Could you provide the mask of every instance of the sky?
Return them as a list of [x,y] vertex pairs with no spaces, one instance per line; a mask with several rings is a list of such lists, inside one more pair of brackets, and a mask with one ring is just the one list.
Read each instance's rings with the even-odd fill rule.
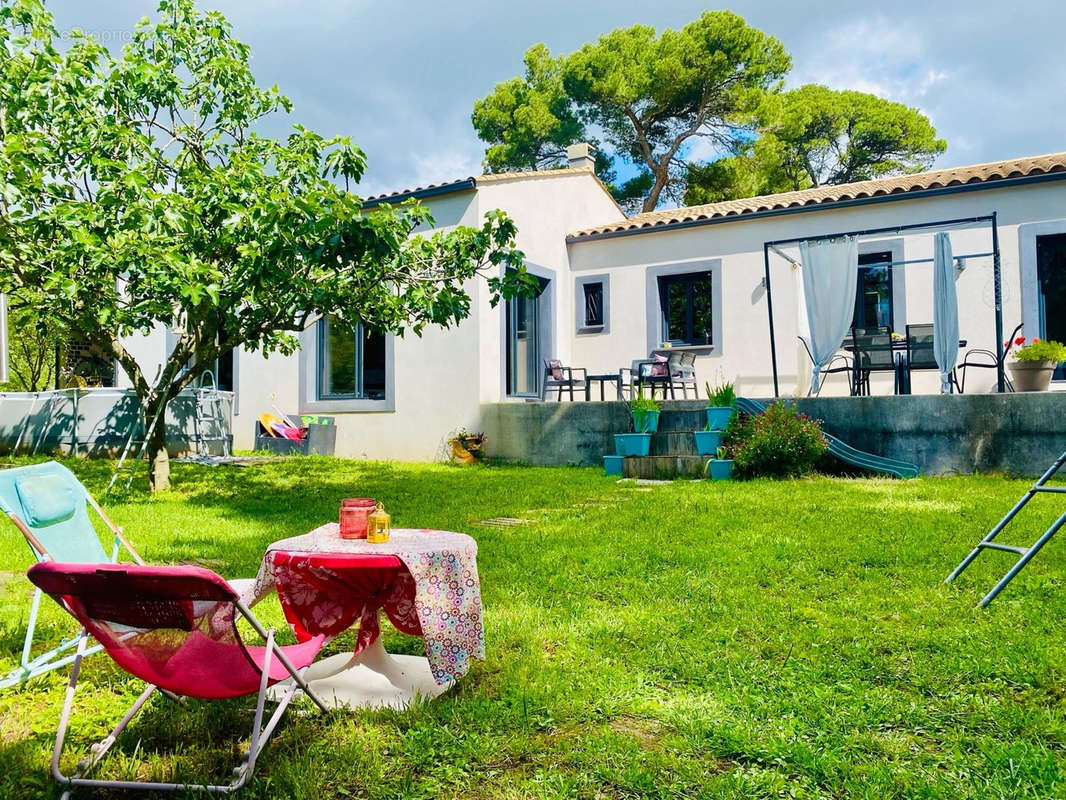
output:
[[[567,53],[613,29],[638,23],[676,29],[714,7],[682,0],[390,0],[199,0],[201,7],[222,11],[233,25],[236,36],[252,47],[252,69],[261,85],[276,85],[295,102],[290,118],[273,123],[271,133],[282,135],[294,121],[327,135],[348,135],[368,154],[369,170],[358,190],[365,196],[479,174],[484,150],[469,121],[473,103],[499,83],[521,73],[523,52],[540,41],[556,53]],[[934,166],[949,167],[1066,150],[1066,3],[1061,0],[1015,0],[1008,2],[937,0],[738,0],[728,8],[782,41],[794,60],[787,86],[816,82],[835,88],[867,91],[923,110],[949,145]],[[142,15],[155,13],[152,0],[46,0],[62,32],[78,26],[119,47]]]

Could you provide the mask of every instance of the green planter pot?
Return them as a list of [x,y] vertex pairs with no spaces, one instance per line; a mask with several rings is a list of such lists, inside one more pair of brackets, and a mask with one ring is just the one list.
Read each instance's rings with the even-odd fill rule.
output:
[[707,473],[712,480],[731,480],[734,463],[732,459],[711,459],[707,465]]
[[628,434],[615,434],[616,454],[623,457],[630,456],[648,456],[650,451],[651,433],[630,433]]
[[632,411],[634,431],[638,433],[653,433],[657,431],[659,421],[660,411],[657,410],[653,411]]
[[720,431],[725,429],[732,417],[735,410],[731,407],[707,407],[706,412],[708,429],[712,431]]
[[699,455],[715,455],[721,443],[723,432],[719,430],[712,430],[710,431],[696,431],[694,434],[697,451]]

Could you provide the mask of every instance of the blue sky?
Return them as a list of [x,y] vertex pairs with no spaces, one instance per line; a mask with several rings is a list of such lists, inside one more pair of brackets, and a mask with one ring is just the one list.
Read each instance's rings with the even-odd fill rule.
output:
[[[639,23],[678,28],[711,6],[680,0],[569,0],[527,0],[520,2],[397,0],[387,3],[357,0],[202,0],[202,6],[222,11],[233,23],[237,36],[252,46],[254,70],[261,84],[276,84],[295,101],[294,113],[274,133],[297,121],[327,135],[348,134],[366,151],[371,166],[360,192],[370,194],[477,174],[484,149],[468,121],[474,100],[521,71],[521,56],[529,45],[543,41],[555,52],[569,52],[610,29]],[[729,6],[752,24],[780,38],[794,58],[789,85],[812,82],[873,92],[923,109],[949,144],[937,166],[951,166],[1066,150],[1066,66],[1061,32],[1066,29],[1066,4],[1058,0],[1018,0],[1014,3],[944,0],[873,2],[869,0],[805,0],[798,2],[744,0]],[[60,30],[81,27],[116,45],[127,39],[135,20],[156,7],[150,0],[49,0]]]

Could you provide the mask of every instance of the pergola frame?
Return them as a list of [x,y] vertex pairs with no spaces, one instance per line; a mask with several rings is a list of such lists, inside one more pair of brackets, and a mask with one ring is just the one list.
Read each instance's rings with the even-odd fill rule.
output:
[[[1005,378],[1004,369],[1005,351],[1002,345],[1003,332],[1001,266],[998,230],[997,211],[987,215],[841,232],[768,241],[764,242],[764,282],[767,294],[767,303],[774,390],[774,398],[780,397],[770,270],[770,250],[774,251],[787,260],[797,263],[779,250],[780,246],[795,244],[805,241],[819,241],[847,237],[865,237],[929,229],[934,231],[974,226],[983,223],[989,224],[991,231],[991,252],[953,256],[957,260],[991,256],[993,260],[994,304],[996,336],[997,390],[1001,393],[1005,391]],[[931,258],[891,262],[892,267],[910,264],[933,262]]]

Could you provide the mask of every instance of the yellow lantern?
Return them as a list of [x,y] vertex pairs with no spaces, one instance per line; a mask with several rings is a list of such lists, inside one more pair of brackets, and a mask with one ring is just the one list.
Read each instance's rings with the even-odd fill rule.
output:
[[383,504],[379,502],[374,512],[370,513],[367,519],[367,541],[370,543],[384,543],[389,541],[391,516],[385,512]]

